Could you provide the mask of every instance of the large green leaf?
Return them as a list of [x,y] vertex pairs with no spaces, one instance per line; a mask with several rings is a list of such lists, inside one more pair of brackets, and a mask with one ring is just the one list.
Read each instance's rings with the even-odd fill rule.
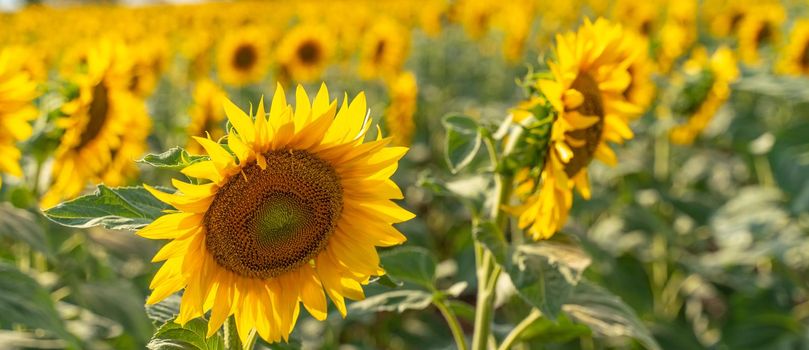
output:
[[140,163],[147,164],[156,168],[161,168],[173,170],[179,170],[191,164],[208,159],[208,156],[198,155],[190,155],[187,151],[180,147],[174,147],[162,153],[156,154],[149,154],[136,162]]
[[96,226],[102,226],[109,229],[130,230],[137,230],[147,225],[162,215],[162,211],[171,208],[158,200],[142,187],[128,187],[110,188],[102,184],[97,187],[96,193],[77,198],[60,204],[44,211],[45,216],[51,220],[62,225],[71,227],[84,228]]
[[224,340],[218,333],[206,339],[207,327],[207,321],[200,318],[195,318],[183,326],[171,321],[166,323],[158,329],[146,347],[151,350],[224,350]]
[[632,309],[617,296],[602,287],[584,281],[576,286],[575,291],[568,299],[563,307],[564,311],[574,320],[590,327],[596,335],[607,337],[630,337],[635,339],[648,349],[656,350],[660,348],[648,329],[640,320]]
[[453,173],[457,173],[471,163],[480,148],[482,141],[482,137],[477,122],[473,119],[467,116],[450,114],[444,117],[442,122],[446,130],[445,158],[450,169]]
[[389,275],[395,279],[413,283],[424,287],[430,290],[434,290],[434,285],[436,266],[437,265],[435,260],[428,250],[420,247],[403,247],[383,253],[380,257],[382,266]]
[[532,306],[537,308],[547,317],[555,319],[561,311],[563,305],[580,279],[583,271],[590,263],[590,258],[575,244],[561,240],[537,242],[515,246],[507,245],[500,231],[492,222],[482,222],[473,229],[475,237],[485,248],[491,252],[497,262],[509,276],[519,296]]
[[0,203],[0,237],[6,236],[19,241],[25,242],[33,249],[42,253],[47,256],[51,256],[51,251],[48,242],[46,234],[36,215],[26,210],[17,208],[8,203]]
[[15,325],[20,325],[33,330],[41,329],[52,335],[67,341],[77,347],[75,338],[67,332],[48,291],[41,286],[34,279],[18,270],[15,266],[0,262],[0,301],[0,328],[10,329]]
[[180,302],[181,298],[179,294],[172,294],[172,295],[158,303],[153,305],[146,305],[145,307],[147,316],[153,321],[158,324],[163,324],[175,318],[179,314]]
[[427,292],[418,290],[395,290],[371,296],[361,301],[355,302],[350,305],[351,313],[356,313],[361,314],[388,311],[402,312],[408,310],[421,310],[430,306],[433,299],[433,295]]

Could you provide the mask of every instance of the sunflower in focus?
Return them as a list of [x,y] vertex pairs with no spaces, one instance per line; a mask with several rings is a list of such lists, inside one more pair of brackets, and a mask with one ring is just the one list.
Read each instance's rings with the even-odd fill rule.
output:
[[687,117],[687,121],[673,128],[670,133],[670,137],[673,143],[680,144],[691,144],[694,140],[705,128],[719,109],[729,97],[731,92],[730,85],[739,75],[736,59],[732,51],[726,47],[720,47],[709,57],[704,47],[700,47],[684,65],[684,76],[673,78],[674,82],[682,85],[681,92],[673,104],[669,113]]
[[267,41],[259,30],[255,28],[243,28],[226,36],[219,45],[217,53],[217,70],[220,80],[226,84],[237,86],[242,86],[258,82],[262,80],[266,74],[268,67],[268,58]]
[[[7,173],[18,177],[23,175],[19,163],[21,152],[16,146],[17,142],[27,138],[33,133],[29,122],[37,117],[37,110],[31,102],[38,96],[37,85],[27,72],[23,71],[21,67],[13,64],[15,51],[3,49],[0,52],[0,155],[0,173]],[[0,177],[0,186],[2,186],[2,177]]]
[[335,41],[330,31],[325,26],[317,24],[300,24],[288,32],[279,44],[277,52],[278,56],[278,61],[284,71],[293,79],[297,81],[311,81],[319,78],[332,57]]
[[781,60],[778,67],[781,72],[794,75],[809,75],[809,20],[802,20],[795,23],[790,34],[789,42],[783,50]]
[[129,50],[122,42],[114,39],[104,39],[87,48],[84,71],[71,77],[70,81],[77,86],[76,95],[61,107],[64,117],[57,120],[56,125],[64,131],[55,154],[53,169],[53,183],[42,199],[41,206],[47,209],[62,200],[79,194],[87,183],[103,182],[111,186],[121,185],[126,174],[120,173],[125,168],[129,174],[134,171],[132,153],[144,148],[143,144],[151,126],[144,102],[129,91],[131,66]]
[[302,305],[316,320],[327,318],[327,295],[342,315],[346,315],[345,298],[356,300],[365,298],[362,287],[371,276],[383,274],[375,247],[400,244],[407,239],[391,225],[414,217],[391,200],[403,198],[400,188],[390,178],[408,148],[388,146],[390,138],[365,139],[370,126],[364,94],[360,93],[350,104],[346,98],[338,110],[336,101],[330,101],[327,87],[322,85],[312,104],[304,89],[298,86],[294,111],[287,103],[280,84],[274,95],[269,113],[265,114],[263,99],[258,105],[255,117],[249,115],[228,101],[224,104],[226,115],[233,129],[228,132],[227,145],[230,151],[209,138],[195,138],[210,156],[210,160],[195,163],[182,170],[184,175],[202,180],[202,185],[173,180],[178,192],[171,194],[146,186],[152,195],[178,209],[159,218],[137,233],[148,239],[171,239],[152,260],[165,261],[151,283],[152,294],[146,303],[153,304],[184,288],[177,322],[183,324],[210,311],[208,335],[215,334],[229,315],[233,315],[239,336],[245,341],[252,329],[269,343],[286,339],[296,323]]
[[413,135],[415,126],[413,118],[416,108],[418,89],[415,75],[411,72],[402,72],[390,83],[388,88],[391,102],[385,114],[386,125],[394,143],[398,145],[409,145]]
[[[224,112],[221,107],[226,97],[225,92],[218,86],[210,80],[200,80],[196,85],[193,94],[193,104],[190,110],[191,121],[187,129],[187,135],[205,137],[207,132],[214,140],[224,137],[224,131],[223,122],[225,118]],[[199,153],[204,150],[197,142],[191,139],[186,148],[190,153]]]
[[785,14],[784,9],[780,3],[772,3],[770,4],[761,4],[753,6],[748,14],[744,16],[739,25],[738,34],[738,43],[740,59],[748,64],[756,64],[760,62],[760,58],[759,51],[766,46],[774,47],[778,45],[781,33],[780,28],[785,19]]
[[548,63],[553,80],[538,80],[537,87],[544,97],[532,101],[519,109],[530,110],[532,106],[544,100],[551,105],[557,116],[552,125],[549,146],[544,164],[536,181],[526,175],[531,171],[523,171],[517,175],[518,188],[537,188],[533,192],[524,196],[523,203],[517,210],[519,217],[519,226],[526,229],[534,240],[549,238],[563,226],[572,203],[572,188],[576,188],[584,199],[590,199],[590,190],[587,167],[594,157],[609,165],[617,164],[617,158],[607,142],[620,144],[634,136],[627,123],[641,112],[640,108],[627,100],[624,93],[632,80],[628,68],[635,56],[627,53],[632,47],[633,41],[625,39],[626,34],[620,25],[613,24],[603,19],[598,19],[594,23],[587,20],[577,32],[557,36],[555,50],[556,60]]
[[373,23],[364,37],[361,45],[360,52],[361,60],[359,70],[361,76],[366,79],[389,76],[399,71],[403,64],[408,53],[410,42],[410,34],[409,30],[394,20],[389,18],[383,18]]

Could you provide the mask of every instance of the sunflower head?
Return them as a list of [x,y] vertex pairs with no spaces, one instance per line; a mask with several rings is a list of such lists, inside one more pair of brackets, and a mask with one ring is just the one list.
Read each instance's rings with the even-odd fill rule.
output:
[[54,182],[42,200],[42,207],[48,207],[65,198],[73,197],[81,192],[87,182],[103,182],[113,186],[121,185],[124,179],[136,171],[130,160],[140,155],[144,148],[144,141],[149,132],[151,124],[143,101],[130,90],[132,65],[130,50],[120,39],[106,38],[87,48],[85,66],[79,71],[70,75],[70,79],[78,88],[78,94],[62,106],[61,112],[65,115],[55,123],[65,131],[56,150],[53,171]]
[[221,80],[227,84],[239,86],[254,83],[260,81],[266,73],[268,66],[267,39],[263,32],[256,28],[244,28],[235,33],[233,33],[225,37],[218,48],[217,61],[218,72]]
[[[22,152],[17,148],[16,143],[30,136],[32,132],[29,122],[37,116],[37,110],[31,102],[37,97],[37,85],[30,75],[25,71],[21,65],[15,64],[16,50],[0,49],[0,84],[3,88],[4,93],[0,94],[0,155],[0,173],[8,173],[15,176],[22,176],[22,170],[18,163]],[[0,187],[3,180],[0,176]]]
[[229,315],[234,315],[239,335],[244,339],[254,328],[263,339],[271,342],[286,339],[293,328],[302,304],[317,320],[326,318],[326,295],[330,298],[342,315],[346,314],[345,298],[360,299],[364,297],[361,285],[368,283],[371,276],[383,273],[375,247],[401,244],[406,238],[391,225],[414,217],[391,200],[403,198],[398,186],[389,179],[407,148],[389,146],[389,138],[365,139],[370,126],[363,93],[349,103],[346,98],[338,110],[336,101],[330,101],[327,88],[323,85],[312,103],[304,90],[298,86],[295,109],[287,104],[283,89],[278,85],[269,113],[265,113],[262,100],[255,114],[245,113],[225,98],[224,109],[232,128],[226,136],[229,151],[209,138],[195,137],[211,158],[181,170],[186,176],[199,179],[197,185],[173,180],[177,193],[166,193],[147,186],[150,193],[178,210],[161,217],[138,233],[150,239],[172,239],[156,256],[154,261],[166,261],[152,281],[153,292],[147,303],[154,303],[184,288],[177,322],[182,323],[211,311],[208,333],[215,333]]
[[[520,217],[519,224],[535,239],[549,238],[565,224],[568,211],[572,204],[572,189],[576,187],[584,199],[589,199],[590,192],[587,168],[592,159],[599,159],[611,165],[616,163],[616,157],[607,142],[621,143],[634,137],[627,123],[640,112],[640,108],[627,100],[625,93],[633,79],[627,69],[639,58],[632,41],[627,39],[626,32],[619,26],[598,18],[595,22],[586,21],[578,31],[557,36],[555,51],[556,59],[548,64],[553,78],[538,80],[536,88],[543,96],[531,103],[547,103],[556,116],[551,128],[547,152],[538,177],[531,178],[531,187],[536,188],[532,194],[523,196],[523,203],[516,211]],[[529,187],[524,180],[519,180],[518,186],[524,189]]]
[[785,19],[785,11],[782,5],[778,3],[756,4],[739,23],[738,38],[739,53],[742,60],[748,64],[756,64],[760,63],[760,58],[759,51],[765,47],[775,47],[780,43],[781,32],[780,28]]
[[334,44],[334,38],[327,28],[318,24],[301,24],[289,31],[282,40],[277,51],[278,55],[278,60],[292,79],[299,81],[310,81],[319,78],[329,62],[333,54]]
[[795,23],[792,27],[788,44],[782,49],[781,60],[777,68],[782,72],[795,75],[809,75],[809,20],[802,20]]
[[402,145],[408,145],[412,137],[415,126],[413,118],[416,108],[418,89],[416,79],[414,74],[410,72],[402,72],[393,81],[389,83],[389,93],[391,101],[386,113],[386,121],[387,127],[393,138],[395,144]]
[[363,39],[361,50],[360,74],[365,78],[387,77],[399,71],[404,62],[408,52],[410,43],[410,33],[403,25],[390,18],[382,18],[371,26],[368,30]]

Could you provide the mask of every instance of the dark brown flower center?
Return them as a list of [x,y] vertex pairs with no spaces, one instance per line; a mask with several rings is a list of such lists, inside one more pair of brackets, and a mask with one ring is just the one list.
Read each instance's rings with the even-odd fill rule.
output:
[[566,134],[580,140],[584,140],[584,145],[577,147],[571,147],[573,153],[573,157],[565,166],[565,171],[569,177],[575,176],[580,170],[588,165],[594,156],[597,147],[600,141],[604,123],[604,113],[603,104],[599,88],[597,83],[588,73],[580,73],[570,87],[578,91],[583,95],[584,99],[581,105],[574,110],[584,116],[595,116],[599,118],[598,122],[587,128],[569,132]]
[[756,47],[759,47],[764,44],[769,43],[772,39],[773,33],[770,24],[765,22],[762,26],[758,31],[755,38]]
[[806,42],[800,56],[800,64],[801,68],[805,70],[809,69],[809,42]]
[[264,171],[256,164],[246,166],[241,174],[236,174],[219,190],[204,217],[207,249],[213,256],[218,265],[243,277],[266,279],[293,270],[315,258],[324,247],[335,228],[342,211],[343,191],[338,175],[330,164],[306,151],[294,150],[281,150],[265,153],[267,167]]
[[236,49],[235,54],[233,58],[233,63],[235,67],[239,70],[246,71],[252,68],[255,64],[257,60],[258,56],[257,49],[253,45],[245,44],[240,46]]
[[313,41],[309,40],[301,44],[298,49],[297,54],[301,62],[306,65],[313,65],[318,63],[321,59],[321,50],[319,44]]
[[109,109],[109,102],[108,89],[103,81],[102,81],[93,88],[93,95],[88,110],[88,121],[80,135],[78,144],[74,145],[74,149],[81,149],[87,145],[99,135],[107,120]]
[[378,41],[375,48],[374,57],[374,62],[378,63],[382,61],[385,55],[386,48],[387,44],[386,40],[381,40],[379,41]]

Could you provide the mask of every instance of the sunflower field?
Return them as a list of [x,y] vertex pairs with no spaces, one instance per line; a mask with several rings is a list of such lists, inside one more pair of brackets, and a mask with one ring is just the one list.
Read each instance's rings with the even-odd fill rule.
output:
[[160,350],[343,349],[424,349],[498,350],[517,349],[809,349],[809,3],[804,1],[684,0],[509,0],[278,0],[274,1],[0,1],[0,121],[0,349],[143,349]]

